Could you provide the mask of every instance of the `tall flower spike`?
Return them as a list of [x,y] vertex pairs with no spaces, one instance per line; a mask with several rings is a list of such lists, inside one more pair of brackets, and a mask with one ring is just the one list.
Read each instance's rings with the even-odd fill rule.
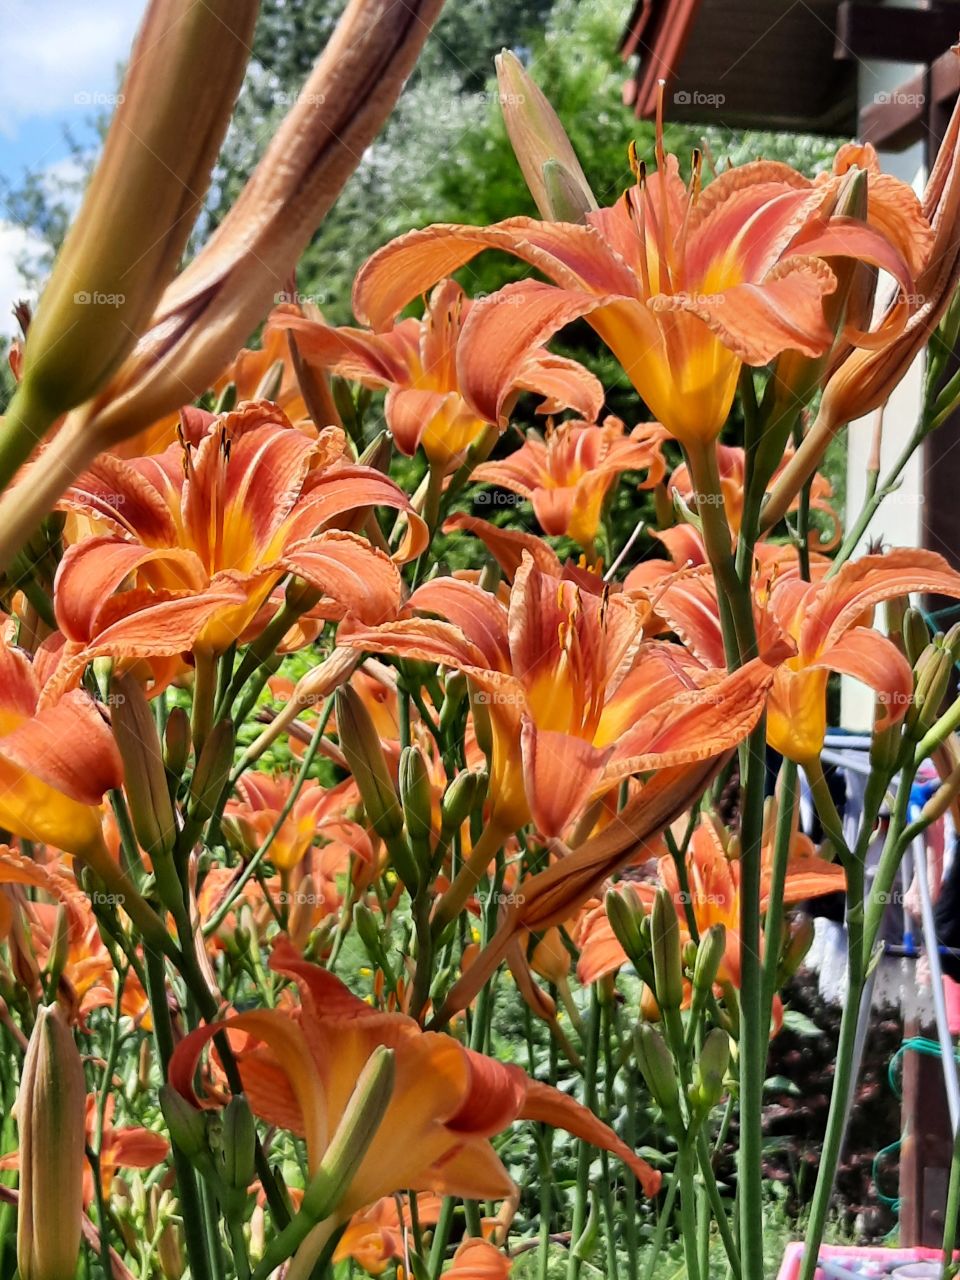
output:
[[[12,555],[59,496],[97,454],[157,421],[209,387],[264,317],[307,243],[388,117],[442,5],[442,0],[351,0],[332,37],[240,197],[204,248],[165,292],[144,335],[102,392],[72,415],[45,456],[43,469],[0,501],[0,562]],[[195,78],[209,81],[211,58]]]

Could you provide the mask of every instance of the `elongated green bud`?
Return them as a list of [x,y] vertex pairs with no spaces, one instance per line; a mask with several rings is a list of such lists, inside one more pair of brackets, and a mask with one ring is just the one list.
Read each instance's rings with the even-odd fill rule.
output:
[[911,740],[919,742],[929,730],[936,720],[939,709],[948,690],[953,668],[953,657],[941,644],[934,642],[927,646],[916,665],[916,681],[913,701],[906,718],[906,731]]
[[459,726],[468,690],[466,677],[460,672],[453,672],[446,678],[444,698],[440,709],[439,724],[441,735],[445,736],[456,730]]
[[930,643],[930,633],[921,613],[915,607],[908,607],[903,616],[901,629],[904,651],[909,662],[915,667],[920,658]]
[[230,776],[235,742],[233,721],[223,719],[213,726],[204,743],[191,782],[188,804],[188,815],[195,821],[206,822],[213,816]]
[[159,1101],[170,1137],[178,1149],[194,1164],[210,1156],[206,1114],[194,1106],[169,1084],[163,1084],[159,1091]]
[[[572,145],[552,106],[512,52],[505,50],[495,58],[501,107],[510,141],[528,187],[543,218],[549,220],[581,220],[567,216],[577,209],[595,209],[597,204]],[[553,207],[559,185],[566,194],[558,208]],[[554,168],[564,175],[559,183]]]
[[651,914],[651,937],[656,999],[662,1010],[679,1010],[683,997],[683,977],[679,927],[676,910],[671,895],[662,886],[657,890]]
[[447,788],[441,801],[441,824],[444,837],[449,838],[471,814],[485,789],[487,776],[485,771],[462,770]]
[[361,942],[373,961],[378,962],[382,954],[382,944],[376,918],[365,904],[359,902],[354,911],[354,922]]
[[255,1175],[256,1125],[251,1111],[244,1095],[234,1095],[223,1112],[220,1141],[221,1163],[221,1175],[226,1186],[241,1193],[244,1199]]
[[711,990],[716,979],[720,964],[724,957],[726,946],[726,930],[724,924],[715,924],[705,931],[700,939],[693,971],[693,983],[695,990],[706,992]]
[[785,982],[797,972],[814,940],[815,930],[813,918],[804,914],[794,917],[789,923],[785,942],[780,957],[777,976],[778,987]]
[[162,858],[172,852],[176,841],[177,830],[160,741],[153,714],[141,685],[130,675],[114,676],[111,685],[111,723],[124,768],[124,786],[134,830],[140,847],[154,859]]
[[558,159],[549,159],[543,164],[542,173],[545,201],[552,221],[582,224],[586,223],[586,216],[594,207],[584,189],[566,166]]
[[320,1164],[305,1192],[302,1203],[302,1211],[318,1222],[329,1217],[344,1197],[373,1140],[391,1101],[395,1078],[395,1055],[393,1050],[381,1045],[375,1049],[363,1067],[340,1121]]
[[657,1029],[647,1022],[641,1022],[635,1031],[635,1048],[638,1065],[651,1094],[672,1128],[680,1117],[677,1067],[663,1037]]
[[432,815],[433,793],[423,753],[419,746],[413,745],[404,748],[401,754],[399,770],[400,797],[408,839],[418,866],[424,866],[430,856],[432,838],[431,819]]
[[191,733],[189,715],[185,708],[177,706],[172,708],[169,712],[164,731],[164,762],[169,778],[178,783],[188,763],[191,747]]
[[643,904],[633,885],[627,884],[621,888],[608,890],[604,903],[607,916],[616,937],[628,958],[635,966],[639,965],[649,950],[649,940],[645,940],[642,931],[642,925],[645,915]]
[[727,1032],[715,1026],[705,1037],[697,1064],[697,1078],[696,1085],[699,1105],[707,1112],[718,1103],[723,1093],[724,1081],[729,1064],[730,1054],[730,1042]]
[[401,835],[403,830],[403,811],[388,769],[376,730],[370,715],[356,691],[347,685],[336,691],[336,715],[340,744],[360,793],[368,819],[376,832],[386,840],[391,840]]
[[19,1136],[20,1168],[20,1194],[17,1221],[17,1262],[21,1280],[74,1280],[78,1262],[82,1225],[86,1090],[81,1057],[61,1007],[54,1004],[40,1007],[25,1055],[15,1107]]

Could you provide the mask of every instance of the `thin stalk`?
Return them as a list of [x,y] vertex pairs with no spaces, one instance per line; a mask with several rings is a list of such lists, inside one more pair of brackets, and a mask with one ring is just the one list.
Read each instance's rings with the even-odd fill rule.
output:
[[958,1223],[960,1216],[960,1128],[955,1137],[951,1162],[942,1247],[942,1280],[952,1280],[960,1269],[954,1261],[956,1246]]
[[[192,1276],[197,1280],[212,1280],[206,1235],[204,1213],[194,1170],[171,1134],[171,1149],[176,1177],[184,1236]],[[154,1039],[164,1078],[174,1047],[173,1034],[167,997],[163,957],[148,946],[145,950],[147,985],[154,1026]]]
[[765,1025],[769,1026],[775,990],[784,914],[784,894],[793,828],[793,819],[797,796],[798,766],[794,761],[785,760],[782,769],[779,802],[774,840],[770,883],[765,924],[763,969],[762,1014]]
[[680,1141],[677,1156],[677,1176],[680,1186],[680,1211],[681,1233],[687,1272],[686,1280],[700,1280],[701,1271],[698,1244],[697,1196],[696,1198],[694,1139],[687,1133]]
[[290,792],[273,825],[260,847],[256,850],[224,900],[203,926],[203,933],[205,937],[213,933],[227,916],[249,880],[254,876],[291,811],[307,779],[308,774],[317,753],[333,704],[333,699],[329,698],[319,719]]
[[738,1159],[738,1182],[741,1258],[745,1280],[763,1280],[762,1092],[768,1048],[768,1025],[763,1016],[763,978],[760,959],[761,916],[760,907],[762,833],[765,768],[765,720],[763,716],[748,739],[744,755],[741,835],[742,841],[740,903],[741,1024],[740,1031],[740,1147]]
[[[579,1144],[576,1177],[576,1182],[571,1229],[571,1249],[568,1256],[567,1280],[578,1280],[582,1263],[575,1247],[583,1233],[588,1219],[589,1170],[592,1157],[592,1147],[582,1139]],[[586,1053],[584,1077],[584,1104],[594,1111],[597,1100],[597,1071],[600,1051],[601,1013],[598,989],[595,983],[591,989],[590,1008],[586,1030]]]

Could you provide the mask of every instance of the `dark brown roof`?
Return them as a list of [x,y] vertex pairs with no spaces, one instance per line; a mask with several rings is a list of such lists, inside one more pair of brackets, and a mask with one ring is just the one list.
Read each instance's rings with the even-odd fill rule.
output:
[[669,119],[721,124],[734,128],[758,127],[835,134],[853,134],[857,125],[856,61],[835,58],[836,0],[729,0],[637,0],[620,47],[625,59],[637,58],[636,73],[625,87],[625,98],[643,118],[654,115],[658,80],[667,79],[667,109]]

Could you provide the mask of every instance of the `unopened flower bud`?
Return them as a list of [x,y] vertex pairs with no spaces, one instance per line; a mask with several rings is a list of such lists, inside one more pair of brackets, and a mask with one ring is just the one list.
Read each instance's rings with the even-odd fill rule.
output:
[[711,990],[716,979],[720,964],[725,954],[726,942],[726,930],[724,924],[711,925],[701,936],[693,969],[693,989],[703,992]]
[[683,974],[681,958],[679,926],[675,907],[671,895],[662,885],[657,891],[651,914],[651,936],[655,991],[657,1000],[662,1010],[679,1010],[683,996]]
[[439,722],[439,728],[442,736],[447,735],[455,730],[459,725],[468,691],[466,677],[460,672],[452,672],[445,681],[445,695],[440,709]]
[[19,1134],[20,1164],[20,1194],[17,1223],[17,1261],[21,1280],[74,1280],[79,1256],[82,1225],[86,1090],[82,1062],[72,1033],[60,1007],[55,1004],[39,1008],[25,1056],[15,1108]]
[[159,1100],[170,1137],[178,1149],[193,1163],[209,1157],[209,1146],[205,1113],[187,1101],[178,1091],[168,1084],[164,1084],[159,1090]]
[[931,638],[928,627],[920,611],[910,606],[904,613],[901,629],[904,651],[909,662],[915,666],[928,646]]
[[598,207],[575,152],[552,106],[512,52],[505,50],[496,59],[497,78],[504,120],[509,138],[526,183],[543,219],[581,221],[581,217],[572,216],[579,210],[586,211]]
[[220,1173],[225,1185],[232,1190],[239,1191],[245,1200],[247,1190],[255,1176],[256,1127],[252,1113],[246,1099],[241,1095],[234,1095],[222,1113],[222,1126],[220,1136]]
[[203,744],[191,782],[187,812],[192,821],[207,822],[213,815],[229,779],[235,743],[233,721],[225,719],[218,722],[213,726]]
[[815,927],[813,918],[805,914],[797,914],[789,923],[778,969],[778,986],[784,983],[797,972],[813,943],[815,935]]
[[920,741],[933,725],[950,683],[954,664],[950,653],[936,642],[928,645],[915,667],[916,677],[913,701],[906,716],[906,733],[914,741]]
[[413,745],[404,748],[401,754],[399,768],[400,795],[406,831],[417,866],[425,866],[430,856],[432,837],[431,823],[433,799],[433,792],[425,759],[419,746]]
[[185,708],[177,706],[170,709],[164,731],[164,762],[168,775],[174,782],[178,782],[182,776],[189,758],[191,747],[191,733],[189,715]]
[[626,883],[622,888],[609,890],[605,898],[605,910],[613,932],[628,958],[636,967],[649,952],[649,939],[644,938],[642,927],[645,917],[644,907],[634,887]]
[[306,946],[313,927],[314,913],[314,905],[317,895],[317,889],[312,874],[307,874],[299,884],[289,914],[287,931],[293,946],[302,953]]
[[177,829],[156,722],[142,687],[132,675],[115,675],[111,683],[112,712],[111,721],[114,735],[124,765],[124,788],[136,837],[141,848],[154,860],[161,860],[172,852],[176,841]]
[[637,1028],[635,1034],[635,1048],[638,1065],[654,1100],[660,1108],[669,1125],[673,1127],[680,1117],[677,1067],[663,1037],[658,1030],[648,1022],[643,1022]]
[[441,823],[444,836],[448,837],[456,832],[473,811],[486,786],[486,773],[463,769],[453,780],[447,788],[441,801]]
[[364,947],[373,961],[378,962],[382,952],[382,944],[376,918],[365,904],[359,902],[354,911],[354,921],[358,935]]
[[713,1027],[705,1037],[697,1064],[696,1072],[697,1076],[696,1085],[699,1105],[707,1112],[718,1103],[723,1093],[724,1079],[729,1065],[730,1053],[730,1043],[728,1033],[719,1027]]
[[349,1100],[317,1170],[304,1193],[302,1211],[319,1222],[329,1217],[345,1195],[356,1172],[363,1161],[390,1104],[395,1080],[395,1055],[393,1050],[381,1045],[374,1050],[361,1071]]
[[368,820],[378,834],[387,841],[402,835],[403,827],[403,812],[393,784],[373,721],[357,692],[348,685],[336,691],[336,715],[340,744],[361,796]]

